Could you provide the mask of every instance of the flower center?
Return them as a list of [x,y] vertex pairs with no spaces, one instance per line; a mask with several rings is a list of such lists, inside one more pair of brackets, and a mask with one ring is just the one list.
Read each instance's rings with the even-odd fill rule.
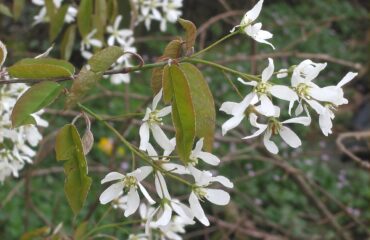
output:
[[309,92],[310,86],[309,86],[304,83],[300,83],[295,89],[295,90],[299,97],[307,99],[309,99],[312,97],[309,94]]
[[149,124],[154,124],[154,123],[158,124],[162,124],[162,118],[160,117],[158,117],[158,111],[156,110],[154,111],[153,111],[149,114],[149,118],[148,120]]
[[132,187],[136,188],[137,186],[137,179],[133,176],[127,176],[123,181],[125,186],[128,188],[132,188]]
[[259,94],[266,94],[269,88],[270,87],[272,86],[268,83],[264,82],[260,82],[255,86],[254,91]]
[[269,127],[269,128],[271,131],[273,135],[274,135],[278,134],[282,126],[282,124],[275,118],[270,118],[268,123]]
[[197,158],[191,154],[189,158],[189,164],[190,164],[194,166],[196,166],[197,165],[199,160],[197,159],[199,158]]
[[203,200],[204,199],[206,195],[206,191],[202,188],[201,187],[197,187],[193,190],[195,194],[199,200]]

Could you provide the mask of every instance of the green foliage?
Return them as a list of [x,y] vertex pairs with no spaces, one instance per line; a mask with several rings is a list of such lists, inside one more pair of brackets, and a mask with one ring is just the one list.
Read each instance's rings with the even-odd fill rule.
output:
[[11,119],[13,127],[17,127],[28,124],[34,124],[36,123],[35,119],[30,114],[37,112],[47,106],[51,104],[59,95],[63,87],[57,83],[53,82],[46,81],[34,85],[30,88],[19,98],[14,107],[12,112]]
[[113,63],[115,63],[119,57],[123,55],[124,53],[123,49],[119,47],[115,46],[111,46],[106,48],[105,48],[96,53],[88,60],[88,64],[90,65],[92,71],[97,73],[98,72],[103,72],[109,69]]
[[66,4],[59,8],[58,10],[52,17],[50,23],[49,34],[49,38],[50,42],[53,42],[60,32],[61,31],[64,24],[64,19],[65,17],[69,6]]
[[197,30],[195,25],[191,21],[180,18],[179,21],[180,25],[184,28],[186,32],[185,39],[185,47],[186,53],[191,53],[192,50],[194,46],[196,37],[196,32]]
[[76,26],[77,25],[73,24],[69,26],[65,32],[62,39],[60,51],[61,53],[61,57],[62,59],[69,60],[71,56],[76,37]]
[[84,37],[92,30],[92,24],[93,4],[93,0],[82,0],[79,5],[77,19],[78,30],[79,30],[81,36]]
[[75,70],[73,65],[66,61],[52,58],[27,58],[23,59],[10,67],[8,69],[9,74],[13,77],[20,78],[39,79],[50,78],[65,77],[69,77],[73,75]]
[[59,131],[57,136],[55,145],[56,157],[57,161],[67,161],[64,165],[64,170],[66,177],[64,189],[68,202],[75,215],[77,215],[83,206],[90,188],[92,182],[91,178],[87,176],[87,163],[84,155],[83,148],[80,136],[76,128],[73,124],[67,124]]

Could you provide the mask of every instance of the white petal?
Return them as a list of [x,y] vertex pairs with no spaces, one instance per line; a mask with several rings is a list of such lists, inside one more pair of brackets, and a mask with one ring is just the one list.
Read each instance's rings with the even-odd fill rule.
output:
[[230,199],[230,195],[226,191],[219,189],[210,189],[206,188],[203,190],[207,193],[206,194],[205,198],[209,201],[217,205],[226,205],[229,203]]
[[154,169],[150,166],[143,166],[139,168],[135,171],[134,172],[136,173],[132,174],[132,175],[137,178],[138,181],[140,182],[146,178],[153,170]]
[[150,205],[156,204],[155,203],[155,202],[151,197],[145,188],[141,183],[138,183],[138,187],[139,185],[140,190],[144,196],[148,201]]
[[257,94],[255,92],[251,92],[241,101],[243,102],[238,103],[238,105],[233,109],[232,114],[233,115],[239,115],[244,114],[244,113],[246,109],[255,98],[256,98]]
[[122,193],[122,191],[124,187],[123,182],[117,182],[119,183],[115,183],[110,186],[100,195],[99,199],[101,204],[105,204],[113,200],[118,198]]
[[311,107],[312,108],[318,113],[316,114],[321,114],[324,110],[325,112],[325,108],[319,103],[315,100],[305,100]]
[[289,101],[289,102],[298,100],[298,96],[295,91],[290,88],[286,86],[280,85],[275,85],[270,87],[269,92],[274,96],[280,99],[284,100]]
[[280,69],[278,72],[277,76],[276,74],[277,78],[284,78],[288,76],[288,69]]
[[154,138],[158,144],[159,145],[165,150],[169,150],[173,147],[170,141],[161,128],[157,124],[153,124],[152,123],[151,128],[153,135]]
[[257,82],[255,81],[251,81],[247,82],[242,79],[243,78],[238,77],[237,80],[243,84],[249,86],[253,86],[254,88],[257,84]]
[[216,166],[220,163],[220,159],[216,156],[210,153],[201,151],[197,156],[198,157],[204,161],[205,162],[211,165]]
[[271,77],[274,71],[274,64],[272,58],[268,58],[269,64],[263,71],[262,74],[261,78],[263,82],[264,82],[268,81]]
[[217,182],[228,188],[233,188],[234,186],[234,185],[229,179],[225,177],[220,175],[221,176],[218,176],[212,177],[212,182]]
[[332,133],[332,129],[331,131],[333,125],[331,116],[329,112],[326,111],[319,115],[319,124],[320,128],[325,136],[327,136]]
[[268,39],[272,38],[273,35],[269,32],[264,30],[262,30],[258,31],[258,32],[254,38],[256,41],[262,43],[270,45],[273,49],[275,49],[274,45],[267,41],[265,40]]
[[161,89],[156,95],[153,99],[152,106],[152,110],[154,111],[156,109],[159,102],[162,96],[163,89]]
[[310,96],[314,98],[319,101],[330,102],[336,104],[338,99],[340,99],[343,95],[343,91],[342,89],[335,86],[327,86],[329,87],[318,88],[320,87],[315,88],[311,88],[309,91]]
[[311,118],[309,117],[295,117],[297,118],[292,118],[284,121],[282,122],[283,124],[294,123],[301,124],[305,126],[306,126],[310,125],[311,121]]
[[234,108],[237,107],[238,103],[234,102],[224,102],[221,106],[219,110],[225,112],[227,114],[231,115]]
[[247,20],[249,22],[255,21],[258,17],[260,14],[262,8],[263,2],[263,0],[260,0],[254,7],[245,14],[244,18],[247,18],[244,20]]
[[172,106],[168,106],[158,111],[157,116],[159,117],[163,117],[171,113],[172,109]]
[[101,180],[101,184],[105,184],[104,183],[116,180],[121,180],[126,176],[118,172],[111,172],[109,173]]
[[162,164],[162,166],[166,171],[170,171],[169,172],[183,175],[184,174],[190,174],[189,170],[185,167],[181,165],[174,163],[166,163]]
[[155,223],[154,221],[154,225],[159,226],[165,226],[170,222],[172,214],[172,210],[170,206],[168,204],[164,204],[164,207],[162,215],[159,218]]
[[296,148],[300,146],[302,144],[300,139],[290,128],[283,126],[282,126],[279,132],[280,135],[285,142],[290,146],[294,148]]
[[279,152],[278,148],[274,142],[270,140],[271,136],[271,134],[272,134],[270,130],[267,130],[264,136],[263,141],[265,146],[268,151],[274,154],[277,154]]
[[160,198],[164,198],[171,199],[171,197],[168,191],[167,185],[163,176],[161,172],[157,171],[155,177],[155,185],[157,193]]
[[266,116],[274,116],[275,114],[275,108],[272,102],[266,95],[262,95],[261,97],[260,95],[261,105],[261,113],[265,115]]
[[158,160],[158,154],[154,148],[150,143],[147,144],[147,148],[146,150],[149,156],[154,160]]
[[201,206],[199,201],[194,192],[191,192],[189,199],[190,208],[191,208],[193,214],[200,222],[206,226],[209,226],[209,221],[205,215],[205,214]]
[[342,87],[343,86],[349,82],[358,75],[358,73],[352,72],[348,72],[337,85],[338,87]]
[[140,145],[139,149],[145,151],[147,148],[149,141],[150,134],[149,131],[149,124],[146,122],[144,122],[140,127],[139,131],[140,141]]
[[194,216],[193,215],[190,208],[188,207],[184,204],[180,202],[176,199],[175,199],[171,201],[171,206],[176,213],[182,218],[188,220],[186,221],[192,220]]
[[238,126],[243,119],[244,119],[245,115],[243,113],[242,115],[238,115],[231,118],[225,122],[222,126],[222,135],[224,135],[230,130]]
[[267,129],[268,125],[266,124],[261,124],[261,127],[256,131],[252,134],[242,138],[243,139],[248,139],[256,137],[260,135]]
[[135,213],[138,208],[140,204],[140,198],[138,193],[136,189],[134,188],[130,188],[130,189],[127,196],[128,196],[127,207],[124,213],[124,216],[127,217]]
[[193,151],[192,152],[192,153],[194,157],[198,157],[198,155],[201,151],[203,147],[204,142],[204,138],[200,138],[197,142],[195,147]]

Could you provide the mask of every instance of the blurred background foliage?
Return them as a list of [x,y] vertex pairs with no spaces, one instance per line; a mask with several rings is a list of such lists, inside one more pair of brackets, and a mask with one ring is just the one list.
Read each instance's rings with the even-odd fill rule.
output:
[[[315,120],[310,130],[296,128],[303,141],[303,146],[295,151],[281,144],[280,156],[267,155],[260,140],[243,141],[239,139],[252,131],[246,124],[222,139],[219,127],[227,116],[217,112],[218,125],[214,153],[222,158],[222,165],[216,171],[231,178],[236,185],[232,192],[232,203],[225,208],[207,206],[212,224],[208,229],[198,224],[187,230],[186,239],[369,239],[370,225],[370,174],[343,155],[335,143],[339,134],[350,131],[368,131],[370,114],[368,66],[370,32],[369,27],[369,2],[359,0],[275,0],[266,0],[260,19],[265,29],[275,34],[272,42],[278,50],[274,51],[266,45],[257,44],[245,36],[237,36],[208,53],[204,58],[250,73],[259,74],[266,65],[268,56],[274,58],[277,69],[294,65],[307,58],[320,62],[328,62],[328,66],[321,74],[317,83],[321,85],[334,85],[349,71],[358,71],[360,76],[346,86],[345,92],[351,102],[337,111],[333,134],[328,137],[323,137]],[[71,121],[76,112],[63,110],[62,100],[58,100],[45,114],[50,123],[50,127],[42,130],[45,137],[34,164],[26,166],[20,179],[6,180],[0,190],[0,239],[18,239],[23,233],[45,226],[55,229],[62,222],[61,232],[69,236],[86,220],[88,230],[104,224],[125,221],[121,211],[112,211],[104,215],[109,207],[98,204],[97,199],[103,189],[99,182],[103,175],[109,170],[125,171],[131,168],[131,155],[101,125],[94,123],[95,147],[88,156],[89,171],[93,179],[93,184],[83,211],[74,218],[63,193],[64,176],[62,166],[55,161],[53,146],[56,130],[62,125]],[[208,1],[184,0],[183,17],[194,22],[199,30],[196,51],[225,35],[233,26],[239,23],[242,16],[254,3],[246,0],[228,0]],[[116,115],[143,110],[151,99],[150,72],[131,74],[131,83],[114,86],[103,80],[83,101],[101,114]],[[27,4],[17,21],[0,14],[0,39],[7,44],[9,52],[7,66],[23,57],[32,57],[46,50],[50,46],[47,24],[31,25],[32,20],[38,9],[31,4]],[[170,25],[167,33],[160,33],[155,25],[149,33],[141,24],[135,30],[136,47],[147,63],[155,61],[161,54],[167,42],[183,32],[178,25]],[[204,66],[204,74],[209,82],[218,108],[226,100],[240,100],[227,79],[234,81],[235,77]],[[140,119],[118,119],[112,122],[130,141],[138,143],[138,126]],[[352,140],[345,143],[365,159],[369,159],[369,139],[361,141]],[[127,238],[127,231],[136,231],[136,229],[122,227],[101,231],[121,239]],[[80,67],[84,62],[80,55],[78,38],[70,62]],[[119,1],[125,25],[129,26],[129,14],[127,1]],[[186,189],[169,185],[176,196],[187,196]],[[58,57],[61,39],[57,37],[51,56]],[[241,84],[236,84],[242,94],[248,93]],[[4,1],[5,6],[13,1]]]

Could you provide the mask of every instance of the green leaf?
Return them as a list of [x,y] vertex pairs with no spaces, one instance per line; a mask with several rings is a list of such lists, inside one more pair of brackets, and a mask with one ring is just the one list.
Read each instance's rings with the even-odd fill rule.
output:
[[0,13],[6,16],[11,17],[12,17],[12,14],[10,10],[7,6],[2,3],[0,3]]
[[25,0],[14,0],[13,3],[13,18],[16,20],[18,20],[21,15],[22,12],[24,8],[25,2]]
[[8,68],[9,74],[13,77],[21,78],[38,79],[47,78],[64,77],[68,77],[74,75],[74,66],[68,62],[63,60],[56,59],[50,58],[36,58],[38,59],[30,58],[21,60],[14,65]]
[[108,7],[108,14],[109,18],[108,22],[111,24],[113,24],[118,14],[119,8],[118,1],[116,0],[107,0],[108,4],[107,3]]
[[77,25],[73,24],[68,27],[63,36],[63,38],[61,44],[61,57],[66,60],[69,60],[72,54],[76,35],[76,26]]
[[171,81],[171,85],[173,90],[172,113],[172,117],[176,132],[176,147],[180,158],[185,164],[189,162],[189,157],[194,143],[195,133],[195,113],[194,108],[192,103],[192,99],[189,86],[188,81],[182,71],[179,67],[175,65],[171,65],[169,68],[169,73]]
[[45,3],[46,11],[47,15],[49,19],[52,19],[56,13],[57,9],[54,3],[54,0],[45,0],[44,3]]
[[67,98],[65,106],[67,108],[71,108],[77,104],[89,91],[89,90],[95,86],[97,82],[101,79],[102,75],[101,73],[95,73],[93,72],[88,70],[84,67],[73,82],[72,86]]
[[7,55],[7,49],[5,45],[4,45],[2,41],[0,41],[0,67],[2,66],[6,59]]
[[185,42],[185,48],[187,53],[191,52],[195,43],[196,36],[196,32],[197,30],[195,25],[190,21],[180,18],[179,17],[179,22],[181,26],[185,29],[186,33]]
[[163,57],[171,58],[172,59],[179,58],[181,55],[182,45],[182,41],[178,39],[174,40],[173,40],[170,42],[168,44],[165,48],[163,55]]
[[50,227],[46,226],[45,226],[27,232],[23,234],[20,238],[20,240],[28,240],[41,239],[41,238],[45,239],[50,232],[51,231]]
[[62,28],[64,24],[64,19],[68,9],[69,5],[65,4],[60,8],[59,8],[57,12],[53,16],[51,19],[50,23],[49,34],[49,38],[50,42],[54,41],[62,29]]
[[87,231],[88,221],[85,221],[78,225],[78,226],[75,230],[73,235],[73,239],[83,239],[83,237],[86,233]]
[[77,23],[79,31],[81,36],[84,37],[92,30],[92,21],[91,17],[93,13],[93,0],[81,0],[78,11],[77,19]]
[[73,124],[67,124],[58,132],[55,145],[56,155],[57,161],[67,161],[64,165],[64,171],[66,176],[64,190],[69,204],[75,215],[80,211],[83,206],[90,188],[92,182],[91,178],[87,176],[88,172],[87,167],[87,163],[85,157],[83,153],[83,149],[80,136],[76,128]]
[[169,67],[168,65],[164,67],[163,72],[162,80],[163,92],[163,100],[165,104],[170,104],[173,96],[173,91],[171,83],[171,76],[169,71]]
[[14,127],[18,127],[26,124],[35,123],[34,118],[30,114],[34,113],[38,111],[52,103],[59,95],[63,87],[57,83],[53,82],[46,81],[34,85],[29,88],[18,100],[15,105],[12,111],[11,118],[13,128]]
[[180,67],[187,79],[189,84],[195,113],[196,123],[196,136],[200,138],[204,137],[204,149],[207,151],[211,151],[212,149],[214,139],[215,125],[216,114],[214,100],[212,94],[210,90],[207,82],[204,78],[202,74],[197,67],[189,63],[180,63]]
[[107,12],[108,10],[107,1],[95,1],[95,5],[94,24],[94,29],[97,29],[96,38],[104,42],[104,34],[106,29],[107,19]]
[[113,63],[115,63],[119,57],[123,55],[124,52],[122,48],[115,46],[112,46],[105,48],[96,53],[88,60],[88,64],[90,65],[91,69],[91,71],[96,72],[103,72],[109,69]]

